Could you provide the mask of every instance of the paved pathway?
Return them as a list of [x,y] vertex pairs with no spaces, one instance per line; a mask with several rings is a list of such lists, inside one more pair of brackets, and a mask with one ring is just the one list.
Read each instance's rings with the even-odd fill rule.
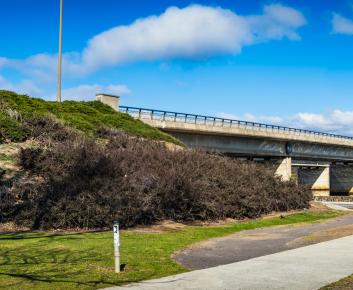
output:
[[353,236],[349,236],[343,238],[273,254],[231,264],[200,270],[190,272],[155,280],[148,281],[137,284],[133,284],[122,287],[115,287],[110,289],[120,290],[124,289],[135,290],[179,290],[183,289],[190,290],[206,290],[249,289],[253,290],[274,289],[285,289],[296,290],[317,289],[347,276],[353,273]]
[[[244,231],[224,237],[211,239],[197,244],[178,253],[173,258],[186,267],[194,270],[207,268],[247,260],[253,258],[284,251],[336,238],[335,237],[334,233],[318,240],[310,239],[297,241],[299,239],[317,233],[328,231],[339,233],[340,231],[344,234],[336,236],[341,237],[353,234],[353,215],[347,215],[323,222],[310,224],[273,227]],[[346,228],[351,225],[350,231]]]

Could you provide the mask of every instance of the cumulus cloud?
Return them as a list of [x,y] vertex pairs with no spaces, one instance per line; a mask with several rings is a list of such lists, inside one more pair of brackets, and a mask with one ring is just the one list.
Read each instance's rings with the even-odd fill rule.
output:
[[338,14],[334,13],[332,19],[332,30],[334,33],[341,34],[353,35],[353,21]]
[[[71,100],[82,101],[95,100],[95,95],[98,93],[105,93],[120,96],[126,96],[131,94],[131,90],[125,85],[110,85],[104,86],[96,84],[91,85],[83,84],[85,85],[80,85],[76,87],[66,89],[62,91],[62,96],[63,100]],[[54,98],[55,96],[51,97]]]
[[278,40],[286,37],[291,40],[300,40],[300,36],[297,31],[297,29],[305,25],[307,22],[303,14],[299,11],[293,8],[285,6],[278,4],[272,4],[264,7],[264,14],[257,16],[251,16],[246,18],[250,26],[250,29],[253,36],[253,42],[265,41],[272,40]]
[[0,58],[0,69],[7,64],[7,58],[1,57]]
[[83,63],[89,68],[94,69],[101,66],[119,64],[127,62],[142,60],[153,60],[168,59],[177,57],[196,58],[214,54],[231,53],[239,53],[243,45],[253,42],[251,31],[248,23],[245,18],[237,15],[229,10],[218,8],[197,5],[193,5],[182,9],[175,7],[168,8],[164,13],[158,16],[153,16],[138,20],[132,24],[127,26],[120,26],[113,28],[98,35],[91,39],[87,47],[83,52]]
[[0,75],[0,88],[4,90],[8,90],[12,89],[12,84],[6,79],[4,77]]
[[[0,69],[3,62],[3,67],[9,67],[14,69],[20,71],[26,75],[42,81],[40,82],[51,82],[56,81],[57,77],[57,55],[54,55],[46,53],[41,53],[29,57],[23,60],[19,59],[0,58]],[[71,75],[76,75],[80,74],[81,70],[79,62],[80,54],[76,53],[67,53],[63,55],[63,65],[64,73]]]
[[294,123],[301,127],[308,128],[316,129],[317,130],[334,132],[342,134],[348,134],[353,135],[353,111],[347,111],[335,110],[326,115],[321,114],[303,113],[299,113],[294,116]]
[[9,90],[14,91],[21,94],[27,94],[38,97],[42,92],[42,90],[38,87],[30,80],[23,80],[17,83],[14,83],[10,81],[1,75],[0,76],[0,89],[3,90]]
[[115,27],[96,36],[90,40],[82,55],[82,61],[87,70],[94,70],[104,66],[142,60],[162,60],[176,58],[197,58],[223,54],[238,54],[244,46],[270,40],[276,40],[286,37],[292,40],[300,38],[296,30],[306,24],[306,20],[302,13],[292,8],[278,4],[266,5],[261,15],[247,16],[241,16],[230,10],[217,7],[194,5],[184,8],[170,7],[164,13],[158,16],[153,16],[137,20],[131,25]]
[[[285,38],[292,40],[301,39],[297,30],[306,24],[306,20],[301,12],[293,8],[278,4],[264,6],[262,14],[243,16],[225,8],[196,5],[192,5],[184,8],[170,7],[160,15],[139,19],[129,25],[117,26],[101,33],[89,40],[87,46],[80,52],[64,54],[63,63],[64,72],[73,75],[87,74],[108,66],[112,66],[139,61],[160,61],[178,58],[190,58],[195,59],[218,55],[231,54],[239,54],[244,46],[267,41]],[[13,67],[32,75],[45,79],[55,78],[57,59],[56,55],[44,54],[39,54],[23,60],[0,59],[0,65]]]
[[218,113],[217,116],[224,118],[230,119],[243,120],[268,124],[285,126],[290,127],[327,132],[345,135],[353,135],[353,111],[334,110],[326,114],[321,114],[304,112],[300,112],[291,116],[286,117],[274,116],[257,116],[249,113],[242,116],[238,116],[227,113]]

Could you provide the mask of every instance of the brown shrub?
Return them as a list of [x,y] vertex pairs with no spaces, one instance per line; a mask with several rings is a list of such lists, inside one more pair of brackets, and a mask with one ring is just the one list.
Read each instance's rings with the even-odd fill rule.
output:
[[[10,193],[2,195],[0,210],[5,212],[6,219],[35,228],[103,228],[111,226],[113,220],[119,220],[123,228],[141,224],[150,224],[158,220],[169,219],[178,221],[211,220],[227,218],[252,218],[274,211],[283,211],[308,207],[312,195],[309,191],[290,182],[285,183],[273,176],[273,169],[257,163],[243,162],[219,155],[193,150],[168,150],[163,144],[130,137],[122,133],[102,130],[98,134],[109,141],[99,143],[91,139],[80,136],[65,137],[62,142],[57,142],[46,150],[27,149],[21,152],[20,163],[35,175],[40,175],[43,181],[36,184],[22,184]],[[16,196],[16,202],[8,196]]]

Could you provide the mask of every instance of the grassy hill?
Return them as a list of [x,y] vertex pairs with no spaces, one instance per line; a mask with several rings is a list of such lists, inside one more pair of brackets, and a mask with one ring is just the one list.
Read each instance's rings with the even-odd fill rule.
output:
[[105,127],[121,130],[132,135],[155,140],[165,141],[181,145],[180,141],[169,135],[138,120],[136,120],[129,115],[117,112],[110,107],[98,101],[87,102],[67,101],[60,104],[56,102],[52,102],[33,98],[23,95],[19,95],[13,92],[0,90],[0,132],[3,137],[14,142],[26,139],[26,133],[21,125],[26,119],[36,116],[50,116],[63,121],[66,126],[69,126],[91,135],[95,133],[98,128]]

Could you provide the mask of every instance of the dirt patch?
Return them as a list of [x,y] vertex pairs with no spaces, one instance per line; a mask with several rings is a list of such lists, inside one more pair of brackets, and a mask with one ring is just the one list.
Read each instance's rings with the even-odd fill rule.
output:
[[164,221],[162,221],[154,225],[148,226],[142,227],[144,226],[138,226],[129,230],[130,231],[134,232],[147,233],[160,233],[164,232],[177,231],[186,227],[186,225],[184,224],[178,223],[168,220]]
[[20,150],[34,145],[34,142],[32,140],[28,140],[28,141],[20,143],[16,143],[0,144],[0,169],[4,170],[6,174],[3,174],[2,179],[6,181],[14,177],[21,169],[19,165],[17,163],[17,156]]
[[248,240],[267,240],[278,239],[282,237],[284,235],[277,233],[258,232],[256,233],[248,233],[245,231],[246,232],[241,232],[237,235],[239,235],[239,238],[245,238]]
[[298,238],[286,244],[289,246],[292,247],[299,247],[318,243],[347,236],[352,235],[353,235],[353,225],[345,225],[347,226],[338,227],[331,229],[318,231],[304,237]]
[[[240,220],[228,218],[227,219],[215,221],[197,221],[182,223],[178,223],[170,220],[162,221],[154,225],[148,226],[138,226],[129,230],[129,231],[145,233],[159,233],[171,231],[176,231],[184,228],[187,226],[218,227],[217,226],[221,227],[225,225],[250,221],[255,219],[248,219]],[[284,217],[289,215],[298,213],[315,212],[324,212],[330,210],[327,206],[319,202],[311,202],[311,206],[309,209],[301,210],[296,210],[285,212],[274,212],[266,215],[256,220],[268,219],[276,217]],[[254,237],[254,239],[260,239],[260,237]],[[262,239],[266,239],[263,236]]]
[[310,203],[310,207],[309,211],[312,212],[321,212],[326,211],[331,209],[324,204],[320,202],[313,201]]
[[302,210],[295,210],[284,212],[274,212],[269,214],[262,217],[262,219],[267,219],[275,217],[284,217],[288,215],[299,213],[312,212],[316,213],[319,212],[324,212],[330,210],[332,210],[321,202],[312,201],[311,203],[310,201],[310,208]]
[[30,229],[26,227],[17,225],[15,223],[11,222],[7,223],[0,223],[0,233],[11,233],[20,232],[29,231]]

